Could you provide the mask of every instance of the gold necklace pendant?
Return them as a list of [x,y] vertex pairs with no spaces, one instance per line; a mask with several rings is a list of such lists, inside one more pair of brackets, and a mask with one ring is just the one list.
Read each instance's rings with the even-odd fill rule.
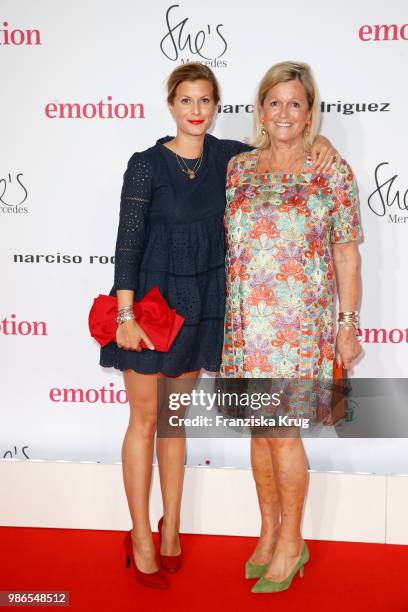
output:
[[190,180],[195,179],[200,168],[203,160],[203,156],[204,150],[202,150],[199,157],[196,161],[193,168],[189,168],[185,160],[181,157],[175,151],[177,161],[180,168],[183,173],[187,175]]

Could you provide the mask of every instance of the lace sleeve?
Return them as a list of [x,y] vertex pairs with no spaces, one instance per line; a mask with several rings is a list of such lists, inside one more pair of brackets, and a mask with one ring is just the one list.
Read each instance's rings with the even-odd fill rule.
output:
[[152,173],[150,164],[146,162],[142,154],[136,152],[130,159],[125,173],[121,195],[119,223],[115,254],[115,271],[114,286],[115,290],[137,290],[138,270],[143,252],[147,213],[151,195]]

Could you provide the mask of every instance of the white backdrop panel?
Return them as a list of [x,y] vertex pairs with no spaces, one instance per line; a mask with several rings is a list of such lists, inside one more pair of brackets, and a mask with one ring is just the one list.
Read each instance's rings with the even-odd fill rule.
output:
[[[129,155],[153,144],[160,137],[175,131],[166,107],[164,84],[168,74],[179,62],[202,57],[189,51],[186,42],[206,39],[200,52],[210,58],[223,89],[221,112],[212,131],[218,137],[242,139],[250,135],[252,118],[250,108],[257,83],[270,64],[290,58],[308,62],[314,70],[324,107],[322,129],[352,166],[359,182],[365,241],[362,247],[364,292],[361,319],[365,356],[353,374],[370,377],[405,377],[407,373],[406,286],[408,216],[402,201],[407,187],[405,106],[408,91],[405,77],[408,46],[405,1],[362,0],[348,7],[315,0],[312,7],[298,0],[283,5],[262,0],[226,2],[182,3],[175,5],[163,0],[148,4],[132,0],[42,1],[35,2],[3,0],[0,7],[0,60],[4,86],[1,97],[0,204],[1,258],[3,283],[0,328],[2,370],[0,456],[116,462],[120,459],[120,446],[128,415],[127,405],[118,401],[89,401],[55,401],[63,389],[77,389],[76,400],[90,389],[123,390],[121,374],[98,367],[98,346],[88,337],[87,314],[93,296],[109,291],[113,277],[113,257],[122,177]],[[307,441],[310,464],[313,469],[339,469],[385,473],[408,472],[408,453],[405,440],[339,440],[331,438]],[[188,464],[248,466],[248,441],[190,440]],[[49,118],[46,113],[46,105],[107,103],[109,95],[113,104],[142,104],[144,118]],[[378,167],[378,181],[385,186],[376,194],[375,172]],[[173,31],[173,45],[165,14]],[[57,254],[69,261],[57,263]],[[323,430],[322,437],[334,434]]]

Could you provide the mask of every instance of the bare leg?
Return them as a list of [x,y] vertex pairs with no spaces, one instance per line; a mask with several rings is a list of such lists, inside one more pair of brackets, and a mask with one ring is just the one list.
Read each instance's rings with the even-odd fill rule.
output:
[[[163,504],[163,521],[161,555],[178,555],[180,551],[179,533],[180,523],[180,510],[184,475],[185,453],[186,445],[184,437],[167,438],[163,437],[157,437],[156,444],[156,451],[158,460]],[[174,379],[166,378],[167,394],[174,392],[179,393],[189,393],[194,388],[199,371],[188,372]]]
[[157,378],[158,374],[148,375],[141,374],[127,369],[124,373],[124,380],[130,406],[130,416],[128,428],[123,442],[122,453],[122,464],[124,483],[133,526],[132,535],[136,565],[142,572],[151,573],[158,570],[149,519],[149,499],[151,483],[154,440],[157,416]]
[[252,437],[251,442],[251,462],[253,474],[255,481],[261,515],[261,531],[259,540],[253,553],[249,560],[251,562],[258,565],[269,563],[272,557],[273,549],[276,542],[279,528],[280,514],[280,506],[279,497],[275,485],[273,466],[268,441],[264,438]]
[[278,538],[269,567],[265,574],[265,578],[276,581],[281,581],[287,576],[295,563],[299,558],[302,552],[303,542],[301,535],[301,521],[308,479],[307,462],[301,437],[275,438],[267,438],[271,454],[277,491],[279,496],[281,512],[281,524]]

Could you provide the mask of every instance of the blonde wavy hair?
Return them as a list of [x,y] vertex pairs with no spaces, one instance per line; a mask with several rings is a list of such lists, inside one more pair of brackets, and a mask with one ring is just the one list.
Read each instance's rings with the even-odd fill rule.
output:
[[264,135],[261,131],[262,123],[260,117],[260,112],[269,90],[279,83],[295,80],[300,81],[304,88],[309,107],[312,111],[308,134],[305,127],[303,139],[305,150],[309,150],[314,140],[319,128],[320,122],[320,106],[317,88],[310,66],[306,63],[290,61],[285,61],[274,65],[266,72],[259,85],[254,106],[254,128],[253,137],[251,143],[255,148],[264,149],[270,147],[270,140],[268,132]]

